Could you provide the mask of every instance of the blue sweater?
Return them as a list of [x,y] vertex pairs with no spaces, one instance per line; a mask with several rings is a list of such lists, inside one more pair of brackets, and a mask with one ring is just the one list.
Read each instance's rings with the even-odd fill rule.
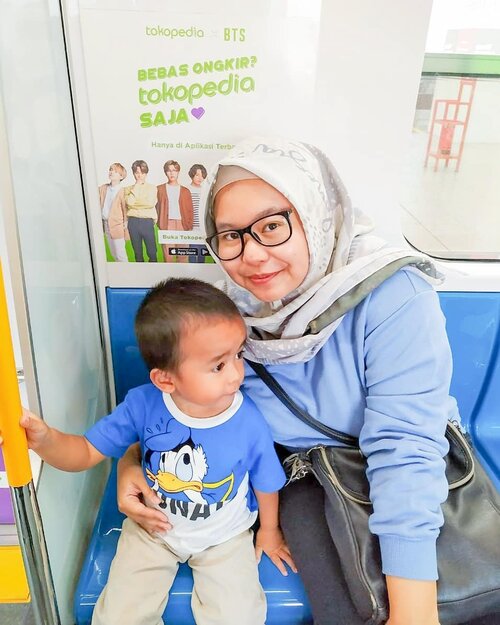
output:
[[[388,279],[345,316],[329,340],[312,360],[304,363],[268,366],[269,371],[297,403],[316,418],[337,429],[359,437],[361,448],[368,460],[368,476],[374,511],[370,521],[370,530],[379,536],[384,574],[416,579],[437,579],[436,549],[435,544],[443,520],[440,505],[448,496],[443,457],[447,452],[448,445],[444,435],[447,419],[459,420],[456,402],[449,394],[452,365],[451,354],[437,295],[429,284],[413,272],[402,269]],[[331,440],[298,420],[271,392],[247,365],[244,389],[266,417],[276,441],[290,448],[307,448],[319,443],[334,444]]]

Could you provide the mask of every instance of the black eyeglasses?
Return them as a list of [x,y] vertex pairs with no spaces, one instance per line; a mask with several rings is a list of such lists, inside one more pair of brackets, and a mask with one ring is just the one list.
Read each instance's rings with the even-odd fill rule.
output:
[[290,220],[292,209],[288,209],[260,218],[244,228],[223,231],[207,237],[206,241],[220,260],[225,261],[234,260],[243,253],[245,245],[244,235],[248,234],[256,241],[263,246],[270,247],[278,246],[289,240],[292,234],[292,226]]

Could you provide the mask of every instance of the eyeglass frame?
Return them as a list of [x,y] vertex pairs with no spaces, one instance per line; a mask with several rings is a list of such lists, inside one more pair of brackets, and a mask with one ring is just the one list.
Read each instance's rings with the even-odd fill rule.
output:
[[[244,238],[244,234],[248,234],[259,244],[265,247],[277,247],[289,241],[293,233],[293,229],[290,217],[293,211],[293,208],[288,208],[281,211],[260,217],[246,227],[238,229],[234,228],[215,233],[205,238],[205,240],[212,250],[221,261],[226,262],[234,260],[242,255],[244,251],[246,243]],[[264,219],[276,216],[284,216],[285,218],[290,230],[288,237],[282,242],[274,244],[266,244],[259,240],[256,234],[252,232],[252,227],[258,222]],[[221,258],[211,245],[210,241],[218,236],[229,232],[234,232],[238,234],[241,244],[241,250],[239,254],[229,259],[225,259]]]

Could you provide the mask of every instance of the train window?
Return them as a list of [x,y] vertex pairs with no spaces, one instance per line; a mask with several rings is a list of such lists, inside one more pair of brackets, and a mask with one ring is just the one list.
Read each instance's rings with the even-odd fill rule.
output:
[[464,0],[434,0],[424,64],[416,106],[412,135],[402,161],[402,184],[400,198],[403,233],[413,246],[434,256],[443,258],[500,260],[500,116],[500,4],[496,2]]

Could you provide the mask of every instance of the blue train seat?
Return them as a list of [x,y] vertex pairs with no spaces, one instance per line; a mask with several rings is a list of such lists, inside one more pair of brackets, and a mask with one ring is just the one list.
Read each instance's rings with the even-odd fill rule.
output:
[[[454,370],[451,393],[457,398],[463,422],[471,437],[484,465],[500,490],[500,430],[499,425],[500,409],[500,293],[440,293],[441,304],[447,320],[447,328],[454,359]],[[75,625],[89,625],[95,603],[107,579],[110,564],[114,555],[123,519],[116,506],[116,467],[113,466],[94,528],[75,596]],[[148,373],[140,357],[134,335],[132,320],[146,289],[108,289],[107,294],[111,342],[117,401],[121,401],[129,388],[144,383],[148,378]],[[268,625],[298,625],[312,622],[310,611],[300,577],[293,574],[283,577],[265,556],[258,567],[268,603]],[[188,565],[182,565],[172,588],[164,617],[166,622],[175,625],[194,625],[190,604],[192,577]]]

